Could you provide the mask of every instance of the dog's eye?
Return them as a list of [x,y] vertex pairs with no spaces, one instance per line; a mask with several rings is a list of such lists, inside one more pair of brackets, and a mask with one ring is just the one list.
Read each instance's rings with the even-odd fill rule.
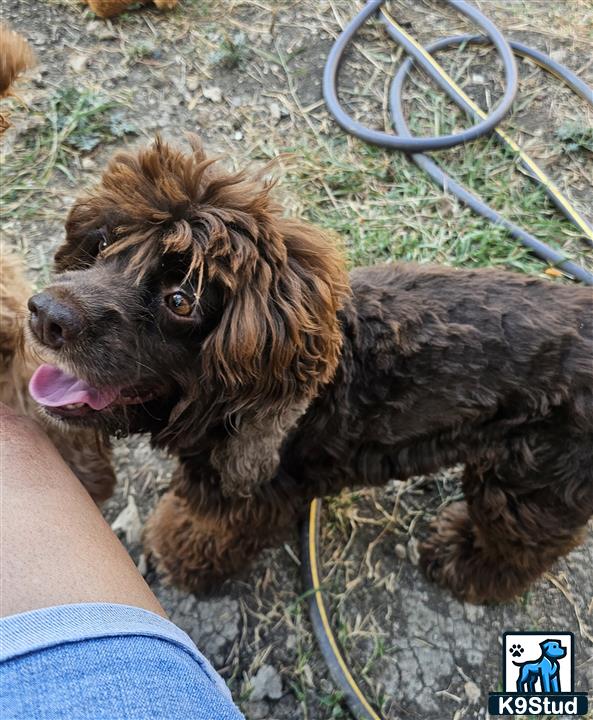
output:
[[165,297],[165,303],[170,310],[177,315],[184,316],[188,316],[193,312],[194,303],[186,294],[180,291],[177,291],[166,296]]
[[106,228],[102,228],[97,231],[98,241],[98,249],[99,253],[104,252],[108,248],[111,243],[111,240],[109,236]]

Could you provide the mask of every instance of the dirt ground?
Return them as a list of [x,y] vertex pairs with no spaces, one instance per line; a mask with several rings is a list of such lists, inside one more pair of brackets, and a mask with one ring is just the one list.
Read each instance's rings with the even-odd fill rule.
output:
[[[237,167],[287,153],[279,193],[290,212],[302,213],[343,236],[353,263],[368,263],[388,257],[435,260],[455,264],[498,264],[540,274],[543,266],[436,189],[402,157],[368,149],[342,135],[324,109],[320,85],[324,60],[340,27],[359,5],[349,0],[181,0],[179,11],[167,15],[145,8],[107,23],[96,19],[75,0],[1,0],[2,17],[31,41],[40,63],[20,94],[24,105],[12,111],[14,126],[4,143],[3,239],[25,255],[33,283],[41,285],[49,278],[52,253],[62,238],[64,215],[80,188],[91,184],[116,148],[146,143],[156,132],[183,144],[185,132],[199,132],[209,148]],[[486,718],[487,694],[500,684],[499,637],[504,630],[572,630],[576,636],[576,690],[593,690],[593,535],[520,599],[509,605],[478,607],[461,604],[425,581],[417,566],[417,541],[438,508],[460,496],[457,469],[433,477],[391,482],[385,489],[347,494],[325,504],[323,550],[324,582],[332,602],[332,621],[356,674],[369,697],[387,718],[430,720]],[[296,527],[292,543],[264,554],[244,578],[227,583],[219,597],[197,598],[162,585],[142,556],[141,527],[168,483],[174,461],[151,449],[146,438],[134,437],[114,443],[119,485],[104,511],[174,622],[187,632],[224,676],[248,720],[326,720],[349,716],[331,681],[313,637],[302,588]],[[520,107],[509,122],[542,165],[550,169],[584,214],[593,219],[591,112],[553,81],[546,85],[540,71],[523,63]],[[491,0],[478,4],[507,33],[553,55],[593,84],[593,12],[589,0]],[[454,151],[444,162],[488,194],[494,201],[591,268],[590,250],[504,157],[485,140],[478,150]],[[351,58],[344,92],[353,111],[384,125],[386,79],[400,58],[378,26],[364,31],[364,41]],[[435,2],[393,3],[392,11],[421,42],[466,30],[466,24]],[[476,60],[455,67],[477,99],[489,104],[500,91],[493,64],[483,50]],[[410,90],[417,125],[434,129],[444,105]],[[492,177],[487,184],[471,175],[479,165]]]

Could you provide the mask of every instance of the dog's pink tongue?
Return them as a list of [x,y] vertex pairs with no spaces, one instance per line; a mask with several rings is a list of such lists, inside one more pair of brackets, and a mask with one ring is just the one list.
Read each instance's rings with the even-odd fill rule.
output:
[[84,381],[72,375],[66,373],[55,366],[44,364],[35,371],[29,383],[29,391],[34,400],[43,405],[51,407],[57,407],[77,403],[84,403],[96,410],[102,410],[111,403],[118,395],[117,390],[110,388],[98,389],[89,385]]

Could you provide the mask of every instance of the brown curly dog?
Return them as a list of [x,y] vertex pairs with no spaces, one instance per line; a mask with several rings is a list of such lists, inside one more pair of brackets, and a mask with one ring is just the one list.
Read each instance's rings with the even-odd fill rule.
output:
[[205,590],[244,568],[262,548],[278,543],[291,531],[313,497],[339,492],[344,486],[376,485],[464,462],[465,500],[443,510],[421,554],[428,575],[468,601],[507,600],[523,590],[559,557],[579,543],[593,507],[593,298],[590,290],[493,270],[474,271],[404,264],[359,268],[347,275],[341,253],[316,227],[284,216],[266,184],[248,174],[223,172],[196,142],[188,155],[157,141],[150,149],[114,156],[97,188],[74,204],[68,219],[66,240],[56,254],[56,281],[29,301],[31,332],[48,361],[33,377],[30,391],[46,412],[66,424],[101,427],[112,433],[143,432],[178,456],[180,466],[147,527],[146,546],[170,581],[192,590]]

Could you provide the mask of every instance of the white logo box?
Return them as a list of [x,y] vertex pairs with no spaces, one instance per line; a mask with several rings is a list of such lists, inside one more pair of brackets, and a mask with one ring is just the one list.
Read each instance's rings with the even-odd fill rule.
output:
[[[548,640],[557,641],[567,651],[563,658],[558,658],[559,670],[560,691],[564,693],[573,692],[574,638],[573,633],[567,632],[541,632],[508,632],[503,634],[503,683],[504,687],[503,692],[512,693],[517,693],[517,681],[521,668],[513,663],[537,662],[542,656],[542,648],[540,644]],[[542,693],[541,683],[538,681],[535,692]],[[523,651],[520,655],[516,655],[519,648]]]

